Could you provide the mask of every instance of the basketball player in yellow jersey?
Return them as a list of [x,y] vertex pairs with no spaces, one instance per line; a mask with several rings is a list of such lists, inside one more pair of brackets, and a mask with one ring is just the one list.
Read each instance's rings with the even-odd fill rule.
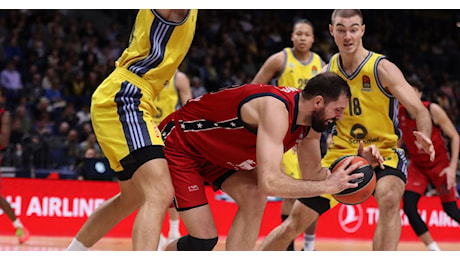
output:
[[[303,90],[309,79],[320,73],[325,64],[321,57],[316,53],[311,50],[314,40],[314,29],[312,23],[304,18],[295,22],[293,28],[291,35],[291,40],[293,44],[292,48],[288,47],[270,56],[265,62],[254,78],[251,83],[255,84],[259,83],[266,84],[273,80],[273,85],[295,87]],[[297,179],[302,179],[298,163],[297,154],[294,147],[283,155],[283,171],[288,175]],[[283,198],[281,213],[281,217],[284,222],[290,212],[295,199],[289,198]],[[294,244],[292,241],[286,250],[290,251],[294,250]],[[304,239],[309,239],[307,231]]]
[[194,36],[198,10],[140,10],[137,15],[128,46],[116,62],[116,68],[100,85],[93,94],[91,106],[91,117],[97,139],[117,176],[121,192],[109,199],[94,211],[66,250],[87,250],[98,241],[120,221],[138,209],[132,232],[132,240],[133,250],[157,250],[161,229],[165,214],[173,199],[174,192],[166,160],[163,151],[164,146],[161,135],[153,121],[156,113],[153,102],[158,94],[169,81],[183,60],[189,49]]
[[[379,216],[373,239],[373,250],[396,250],[398,245],[401,232],[400,203],[405,188],[407,163],[404,154],[397,146],[397,142],[400,137],[397,116],[398,111],[397,106],[399,100],[416,118],[418,131],[413,132],[418,141],[433,161],[435,154],[431,138],[432,125],[429,113],[406,80],[398,67],[381,55],[365,49],[362,43],[365,27],[361,10],[334,10],[329,27],[331,33],[339,50],[339,54],[333,55],[326,69],[334,72],[349,82],[352,94],[349,104],[342,120],[336,122],[331,144],[322,162],[323,166],[328,166],[337,158],[344,155],[355,154],[364,144],[377,146],[382,157],[380,161],[371,162],[377,175],[377,183],[374,193],[379,209]],[[269,234],[261,246],[261,250],[280,250],[312,223],[322,214],[339,203],[329,195],[319,197],[298,199],[295,203],[289,218]],[[320,133],[316,134],[319,144]]]
[[[186,74],[178,70],[176,72],[165,87],[157,96],[154,103],[157,111],[154,120],[155,125],[159,125],[162,120],[171,113],[178,109],[190,99],[192,98],[192,94],[190,85],[190,81]],[[179,215],[177,211],[173,206],[168,209],[169,217],[169,226],[168,239],[161,236],[159,244],[159,249],[162,250],[166,243],[166,241],[170,242],[181,237],[179,229]]]

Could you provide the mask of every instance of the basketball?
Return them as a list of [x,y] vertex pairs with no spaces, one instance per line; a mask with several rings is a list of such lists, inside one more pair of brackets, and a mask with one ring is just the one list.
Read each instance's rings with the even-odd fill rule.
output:
[[372,167],[368,161],[364,158],[360,156],[352,155],[349,155],[338,158],[330,167],[331,173],[337,170],[348,157],[353,157],[351,164],[359,163],[360,161],[364,163],[356,170],[350,174],[361,172],[365,175],[363,177],[356,179],[351,182],[359,184],[356,188],[350,188],[346,189],[339,193],[332,195],[336,200],[343,204],[350,205],[354,205],[359,204],[365,201],[373,194],[376,184],[376,176],[374,171]]

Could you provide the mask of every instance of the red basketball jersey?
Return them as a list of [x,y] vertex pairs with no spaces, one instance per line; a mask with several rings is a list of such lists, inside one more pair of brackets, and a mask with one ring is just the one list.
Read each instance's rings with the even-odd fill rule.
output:
[[[182,147],[190,153],[195,155],[199,158],[203,158],[213,164],[237,170],[253,170],[256,166],[256,130],[248,128],[241,119],[240,110],[245,103],[258,97],[271,96],[280,100],[284,103],[289,113],[289,128],[284,140],[284,146],[286,151],[294,146],[296,142],[306,136],[309,127],[296,125],[298,110],[298,101],[301,91],[291,87],[281,87],[259,84],[250,84],[231,88],[207,94],[189,101],[183,107],[166,118],[160,125],[163,136],[166,145],[171,142]],[[173,128],[177,131],[177,135],[168,136]]]
[[[431,141],[432,140],[436,154],[435,160],[432,162],[430,162],[429,154],[424,151],[420,144],[418,144],[413,132],[417,130],[416,120],[410,118],[405,108],[401,104],[399,108],[399,113],[398,117],[400,122],[400,128],[403,134],[403,140],[407,148],[408,153],[410,161],[417,164],[419,166],[424,166],[435,165],[439,162],[443,160],[449,162],[448,154],[445,142],[442,136],[441,130],[438,125],[433,124]],[[425,107],[429,108],[430,102],[423,101]]]

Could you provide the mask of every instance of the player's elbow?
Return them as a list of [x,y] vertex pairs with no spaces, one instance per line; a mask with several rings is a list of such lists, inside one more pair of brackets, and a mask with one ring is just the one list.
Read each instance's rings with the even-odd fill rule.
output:
[[266,196],[277,196],[279,191],[279,186],[278,188],[279,183],[279,179],[271,176],[265,176],[261,178],[259,178],[258,183],[259,191],[265,195]]

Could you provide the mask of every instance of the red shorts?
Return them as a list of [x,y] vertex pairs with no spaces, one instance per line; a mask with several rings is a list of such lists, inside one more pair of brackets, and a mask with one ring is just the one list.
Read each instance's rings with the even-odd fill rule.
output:
[[164,150],[171,176],[172,181],[175,191],[175,196],[174,201],[176,209],[179,211],[207,204],[208,202],[205,191],[205,182],[213,186],[215,190],[219,189],[223,181],[236,171],[234,169],[215,165],[196,154],[189,146],[185,144],[176,130],[173,130],[166,140]]
[[408,177],[405,190],[415,192],[422,195],[425,193],[429,183],[433,184],[437,190],[440,198],[442,202],[456,202],[455,187],[447,191],[447,181],[446,176],[439,176],[443,169],[449,166],[449,161],[442,161],[435,164],[430,167],[420,167],[413,163],[409,163],[408,171]]

